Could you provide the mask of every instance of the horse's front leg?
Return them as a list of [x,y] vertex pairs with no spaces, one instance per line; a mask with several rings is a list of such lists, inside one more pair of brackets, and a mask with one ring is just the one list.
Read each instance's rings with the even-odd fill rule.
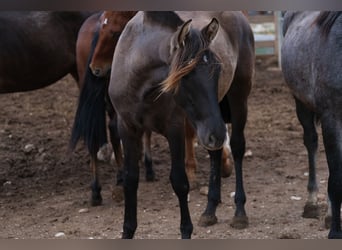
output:
[[167,137],[169,144],[171,155],[171,167],[170,180],[174,191],[178,198],[179,202],[181,218],[180,228],[181,234],[182,239],[187,239],[191,238],[193,227],[191,220],[187,199],[189,191],[189,184],[186,173],[185,168],[185,151],[184,132],[183,128],[175,129],[176,128],[169,130]]
[[211,166],[209,185],[208,197],[207,206],[204,212],[201,216],[199,222],[199,226],[209,226],[217,223],[217,218],[215,214],[216,213],[216,209],[218,205],[221,201],[221,173],[222,153],[222,149],[214,151],[208,151],[210,156]]
[[234,163],[236,179],[235,195],[234,200],[236,207],[235,213],[231,225],[234,228],[241,229],[246,228],[249,224],[245,209],[246,197],[245,190],[244,192],[242,163],[245,152],[245,141],[244,130],[247,119],[247,98],[239,93],[236,88],[233,88],[230,93],[228,100],[229,100],[229,106],[233,108],[231,108],[231,117],[232,131],[230,144],[231,146]]
[[129,130],[120,125],[120,138],[121,136],[124,152],[124,159],[123,178],[124,198],[125,202],[123,231],[122,238],[127,239],[133,238],[137,227],[137,192],[139,180],[139,160],[141,159],[142,145],[142,132],[140,133],[135,130]]

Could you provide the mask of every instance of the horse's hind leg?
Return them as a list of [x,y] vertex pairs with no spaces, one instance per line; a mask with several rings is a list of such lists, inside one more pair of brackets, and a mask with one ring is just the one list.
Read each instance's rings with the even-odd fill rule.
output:
[[146,181],[151,182],[155,181],[155,173],[153,169],[152,155],[151,148],[151,131],[145,131],[143,138],[144,154],[144,163],[146,171],[145,177]]
[[123,182],[125,206],[124,211],[124,219],[122,239],[134,238],[133,237],[137,227],[137,193],[139,178],[139,162],[141,158],[142,146],[142,132],[119,125],[119,133],[122,140],[124,152],[124,161]]
[[295,98],[296,104],[296,110],[297,116],[303,128],[304,132],[303,140],[308,153],[309,169],[309,176],[307,188],[308,192],[308,198],[304,208],[303,217],[308,218],[319,218],[319,209],[317,201],[318,187],[316,177],[316,154],[318,146],[318,136],[316,130],[316,126],[315,121],[316,117],[315,113],[307,109],[299,100]]
[[221,173],[221,177],[226,178],[230,176],[232,172],[233,168],[233,162],[230,145],[230,138],[229,134],[228,129],[227,129],[225,145],[224,145],[222,153],[222,158]]
[[332,215],[330,231],[328,237],[329,238],[337,238],[342,239],[341,220],[341,214],[342,190],[342,143],[341,145],[342,137],[342,120],[340,120],[340,111],[334,110],[331,115],[325,113],[321,118],[322,124],[322,128],[323,140],[327,158],[329,170],[328,189],[328,194],[331,204],[331,209]]
[[116,184],[113,188],[112,193],[112,199],[118,202],[122,201],[124,199],[123,194],[123,156],[120,137],[118,133],[118,125],[117,116],[115,111],[108,99],[106,99],[106,107],[107,113],[109,117],[109,122],[108,127],[109,129],[110,139],[114,154],[117,167]]
[[92,169],[93,180],[91,184],[92,195],[91,198],[91,205],[94,206],[98,206],[102,204],[101,187],[101,186],[98,179],[98,173],[97,162],[96,157],[91,157],[90,163],[91,171]]
[[187,119],[186,118],[185,127],[185,147],[186,151],[185,156],[185,162],[186,172],[190,186],[190,190],[197,188],[198,185],[196,175],[197,162],[196,162],[194,146],[195,140],[195,132],[193,128]]

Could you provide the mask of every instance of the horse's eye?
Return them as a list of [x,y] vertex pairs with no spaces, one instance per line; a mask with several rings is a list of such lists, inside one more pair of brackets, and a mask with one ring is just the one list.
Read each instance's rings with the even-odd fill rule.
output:
[[203,57],[203,61],[206,63],[208,63],[208,58],[205,54]]

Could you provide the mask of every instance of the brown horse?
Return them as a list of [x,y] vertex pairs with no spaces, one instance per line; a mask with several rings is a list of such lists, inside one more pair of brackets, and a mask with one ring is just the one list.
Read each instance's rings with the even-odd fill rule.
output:
[[[104,11],[103,13],[95,14],[87,19],[82,26],[80,30],[77,42],[77,64],[80,77],[81,83],[95,81],[94,84],[108,84],[110,78],[108,78],[116,42],[128,20],[129,20],[137,13],[135,12]],[[120,141],[117,133],[115,112],[109,103],[107,103],[107,112],[110,118],[109,129],[111,137],[111,141],[114,151],[116,163],[118,167],[117,182],[117,186],[122,186],[122,169],[123,163]],[[197,164],[195,157],[194,146],[195,134],[190,124],[187,122],[186,131],[186,169],[191,188],[197,187],[196,175],[195,173]],[[155,175],[152,167],[151,132],[146,132],[144,138],[144,150],[145,154],[144,161],[146,168],[146,181],[155,181]],[[98,174],[97,161],[93,151],[90,163],[93,175],[92,193],[92,205],[100,205],[102,200],[100,192],[101,189]],[[224,149],[222,159],[222,177],[227,177],[231,174],[232,168],[232,161],[228,144]],[[80,121],[87,116],[76,115],[75,123],[82,124],[90,120]],[[119,200],[122,196],[119,189],[115,189],[114,195],[116,200]],[[72,138],[77,134],[80,127],[74,127]],[[93,49],[90,41],[96,36],[97,40]],[[89,141],[88,146],[92,143],[85,132],[84,138]],[[79,108],[85,105],[80,98]],[[93,116],[94,119],[98,120],[98,116]],[[99,78],[94,80],[94,75]],[[91,114],[87,108],[87,114]],[[78,142],[74,140],[73,145]],[[90,62],[86,63],[89,57]],[[92,127],[88,129],[94,129],[94,125]],[[99,113],[99,109],[95,112]],[[104,81],[100,83],[97,81]],[[94,107],[94,105],[88,104]]]
[[[119,11],[106,11],[90,16],[84,23],[81,28],[77,39],[76,50],[76,56],[78,72],[80,79],[80,84],[81,92],[73,126],[70,145],[73,149],[80,138],[84,139],[91,157],[90,164],[92,171],[93,180],[91,186],[92,190],[91,205],[98,205],[102,204],[101,187],[98,177],[97,159],[96,155],[100,147],[107,142],[106,123],[106,110],[109,116],[109,123],[110,139],[114,150],[116,162],[120,169],[122,168],[122,156],[121,143],[117,134],[116,121],[116,114],[110,102],[108,102],[107,93],[106,89],[109,82],[109,72],[115,47],[121,32],[127,23],[137,12],[131,11],[121,12]],[[118,184],[122,183],[121,170],[118,173]]]
[[173,189],[178,198],[181,216],[180,228],[182,238],[190,238],[193,228],[187,201],[189,185],[185,169],[185,119],[189,121],[197,136],[199,143],[207,149],[210,156],[211,168],[207,206],[200,220],[200,225],[210,225],[217,222],[216,209],[221,199],[221,173],[222,149],[226,136],[226,123],[230,122],[232,126],[231,145],[236,175],[236,193],[235,197],[236,209],[232,225],[241,229],[249,225],[244,206],[246,200],[242,177],[242,163],[245,150],[244,128],[247,118],[247,99],[251,89],[254,70],[254,42],[253,33],[247,20],[241,12],[139,12],[126,26],[117,44],[114,55],[109,88],[109,94],[118,116],[118,128],[124,151],[124,178],[125,212],[122,238],[133,238],[137,225],[137,192],[139,176],[139,163],[142,151],[142,137],[145,131],[154,131],[165,136],[169,144],[171,156],[171,169],[170,178]]
[[35,11],[10,11],[6,12],[2,11],[0,14],[0,31],[1,35],[0,44],[0,93],[4,93],[28,91],[38,89],[52,84],[66,75],[70,73],[78,81],[78,76],[76,66],[76,54],[75,49],[78,32],[83,22],[92,13],[84,12]]
[[308,152],[309,170],[309,180],[307,185],[309,196],[305,206],[303,217],[318,217],[318,211],[317,196],[318,188],[315,169],[318,143],[318,136],[316,131],[317,121],[321,121],[324,146],[329,169],[328,196],[330,201],[329,210],[331,214],[331,220],[329,238],[342,238],[341,222],[342,184],[342,75],[342,12],[313,12],[308,11],[304,12],[287,12],[284,17],[284,38],[282,48],[282,68],[286,82],[295,98],[297,115],[304,131],[304,144]]

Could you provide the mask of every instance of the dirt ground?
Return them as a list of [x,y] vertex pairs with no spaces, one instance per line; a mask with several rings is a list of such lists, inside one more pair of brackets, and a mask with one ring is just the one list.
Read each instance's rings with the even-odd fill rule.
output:
[[[91,238],[120,238],[123,218],[123,203],[118,203],[112,200],[111,195],[112,186],[116,172],[115,167],[107,163],[101,163],[101,174],[103,205],[98,207],[91,207],[89,203],[91,172],[88,165],[89,159],[81,142],[74,153],[68,153],[68,143],[78,96],[78,89],[73,79],[68,76],[50,87],[32,92],[0,95],[0,238],[64,238],[68,239]],[[204,228],[197,225],[198,220],[206,205],[206,196],[201,194],[199,189],[191,191],[189,205],[194,226],[193,238],[219,239],[270,239],[289,238],[302,239],[311,238],[316,239],[327,238],[328,230],[324,228],[322,219],[305,219],[301,217],[307,194],[306,188],[308,171],[306,151],[302,143],[302,130],[295,115],[294,102],[285,84],[280,71],[275,69],[276,64],[274,58],[258,59],[255,83],[249,101],[249,113],[247,126],[245,132],[248,150],[252,151],[252,156],[246,157],[244,163],[244,182],[247,199],[246,208],[249,218],[249,227],[243,230],[233,229],[230,225],[235,205],[231,195],[235,188],[235,175],[222,180],[222,202],[217,211],[218,221],[216,225]],[[154,165],[158,181],[153,183],[146,182],[144,178],[144,169],[141,170],[138,199],[138,227],[135,238],[154,239],[180,239],[179,224],[179,208],[168,178],[170,167],[170,160],[165,138],[153,135],[153,151]],[[327,167],[321,137],[318,158],[319,203],[324,211],[326,199]],[[201,186],[206,186],[208,181],[209,163],[206,151],[199,146],[196,150],[199,165],[198,176]]]

